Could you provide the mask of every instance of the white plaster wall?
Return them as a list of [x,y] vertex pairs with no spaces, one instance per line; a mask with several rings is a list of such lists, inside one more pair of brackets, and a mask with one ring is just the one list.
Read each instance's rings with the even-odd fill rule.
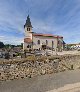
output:
[[24,41],[24,49],[22,50],[27,50],[33,48],[31,47],[32,48],[27,48],[28,45],[31,45],[32,47],[32,43],[25,43]]
[[27,31],[27,27],[25,27],[25,38],[28,38],[32,39],[32,34],[31,31],[32,33],[32,28],[30,28],[30,31]]
[[[48,41],[48,45],[46,45],[52,48],[52,40],[54,43],[53,48],[56,49],[57,45],[57,38],[47,37],[35,36],[33,36],[33,41],[34,43],[33,47],[34,49],[38,49],[41,48],[42,43],[46,43],[46,39]],[[40,45],[38,44],[37,43],[38,40],[40,40]]]
[[28,49],[27,48],[27,46],[28,44],[24,42],[24,50]]

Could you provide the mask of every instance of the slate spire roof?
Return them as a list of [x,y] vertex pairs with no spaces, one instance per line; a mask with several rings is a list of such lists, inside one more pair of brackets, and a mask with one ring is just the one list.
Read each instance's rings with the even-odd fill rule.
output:
[[24,28],[27,27],[32,27],[30,19],[28,14],[26,22],[24,26]]

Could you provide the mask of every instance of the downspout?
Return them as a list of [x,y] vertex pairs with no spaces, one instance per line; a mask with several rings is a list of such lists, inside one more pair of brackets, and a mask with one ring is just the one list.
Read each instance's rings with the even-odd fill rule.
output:
[[33,31],[32,33],[32,51],[33,49]]

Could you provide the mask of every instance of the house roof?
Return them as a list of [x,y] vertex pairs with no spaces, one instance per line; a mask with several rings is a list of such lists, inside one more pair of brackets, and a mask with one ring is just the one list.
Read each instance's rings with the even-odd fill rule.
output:
[[38,33],[33,33],[33,36],[38,36],[49,37],[60,38],[64,38],[61,36],[49,34],[46,34]]
[[27,43],[31,43],[33,41],[29,38],[25,38],[24,41],[25,42]]

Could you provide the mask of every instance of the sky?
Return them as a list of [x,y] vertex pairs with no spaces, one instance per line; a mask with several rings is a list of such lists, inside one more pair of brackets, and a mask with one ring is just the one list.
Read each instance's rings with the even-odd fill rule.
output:
[[0,41],[4,42],[6,44],[15,44],[15,45],[23,43],[24,35],[24,25],[26,21],[28,14],[29,14],[33,28],[33,31],[39,33],[46,33],[50,34],[63,36],[65,42],[68,43],[80,43],[80,0],[0,0]]

